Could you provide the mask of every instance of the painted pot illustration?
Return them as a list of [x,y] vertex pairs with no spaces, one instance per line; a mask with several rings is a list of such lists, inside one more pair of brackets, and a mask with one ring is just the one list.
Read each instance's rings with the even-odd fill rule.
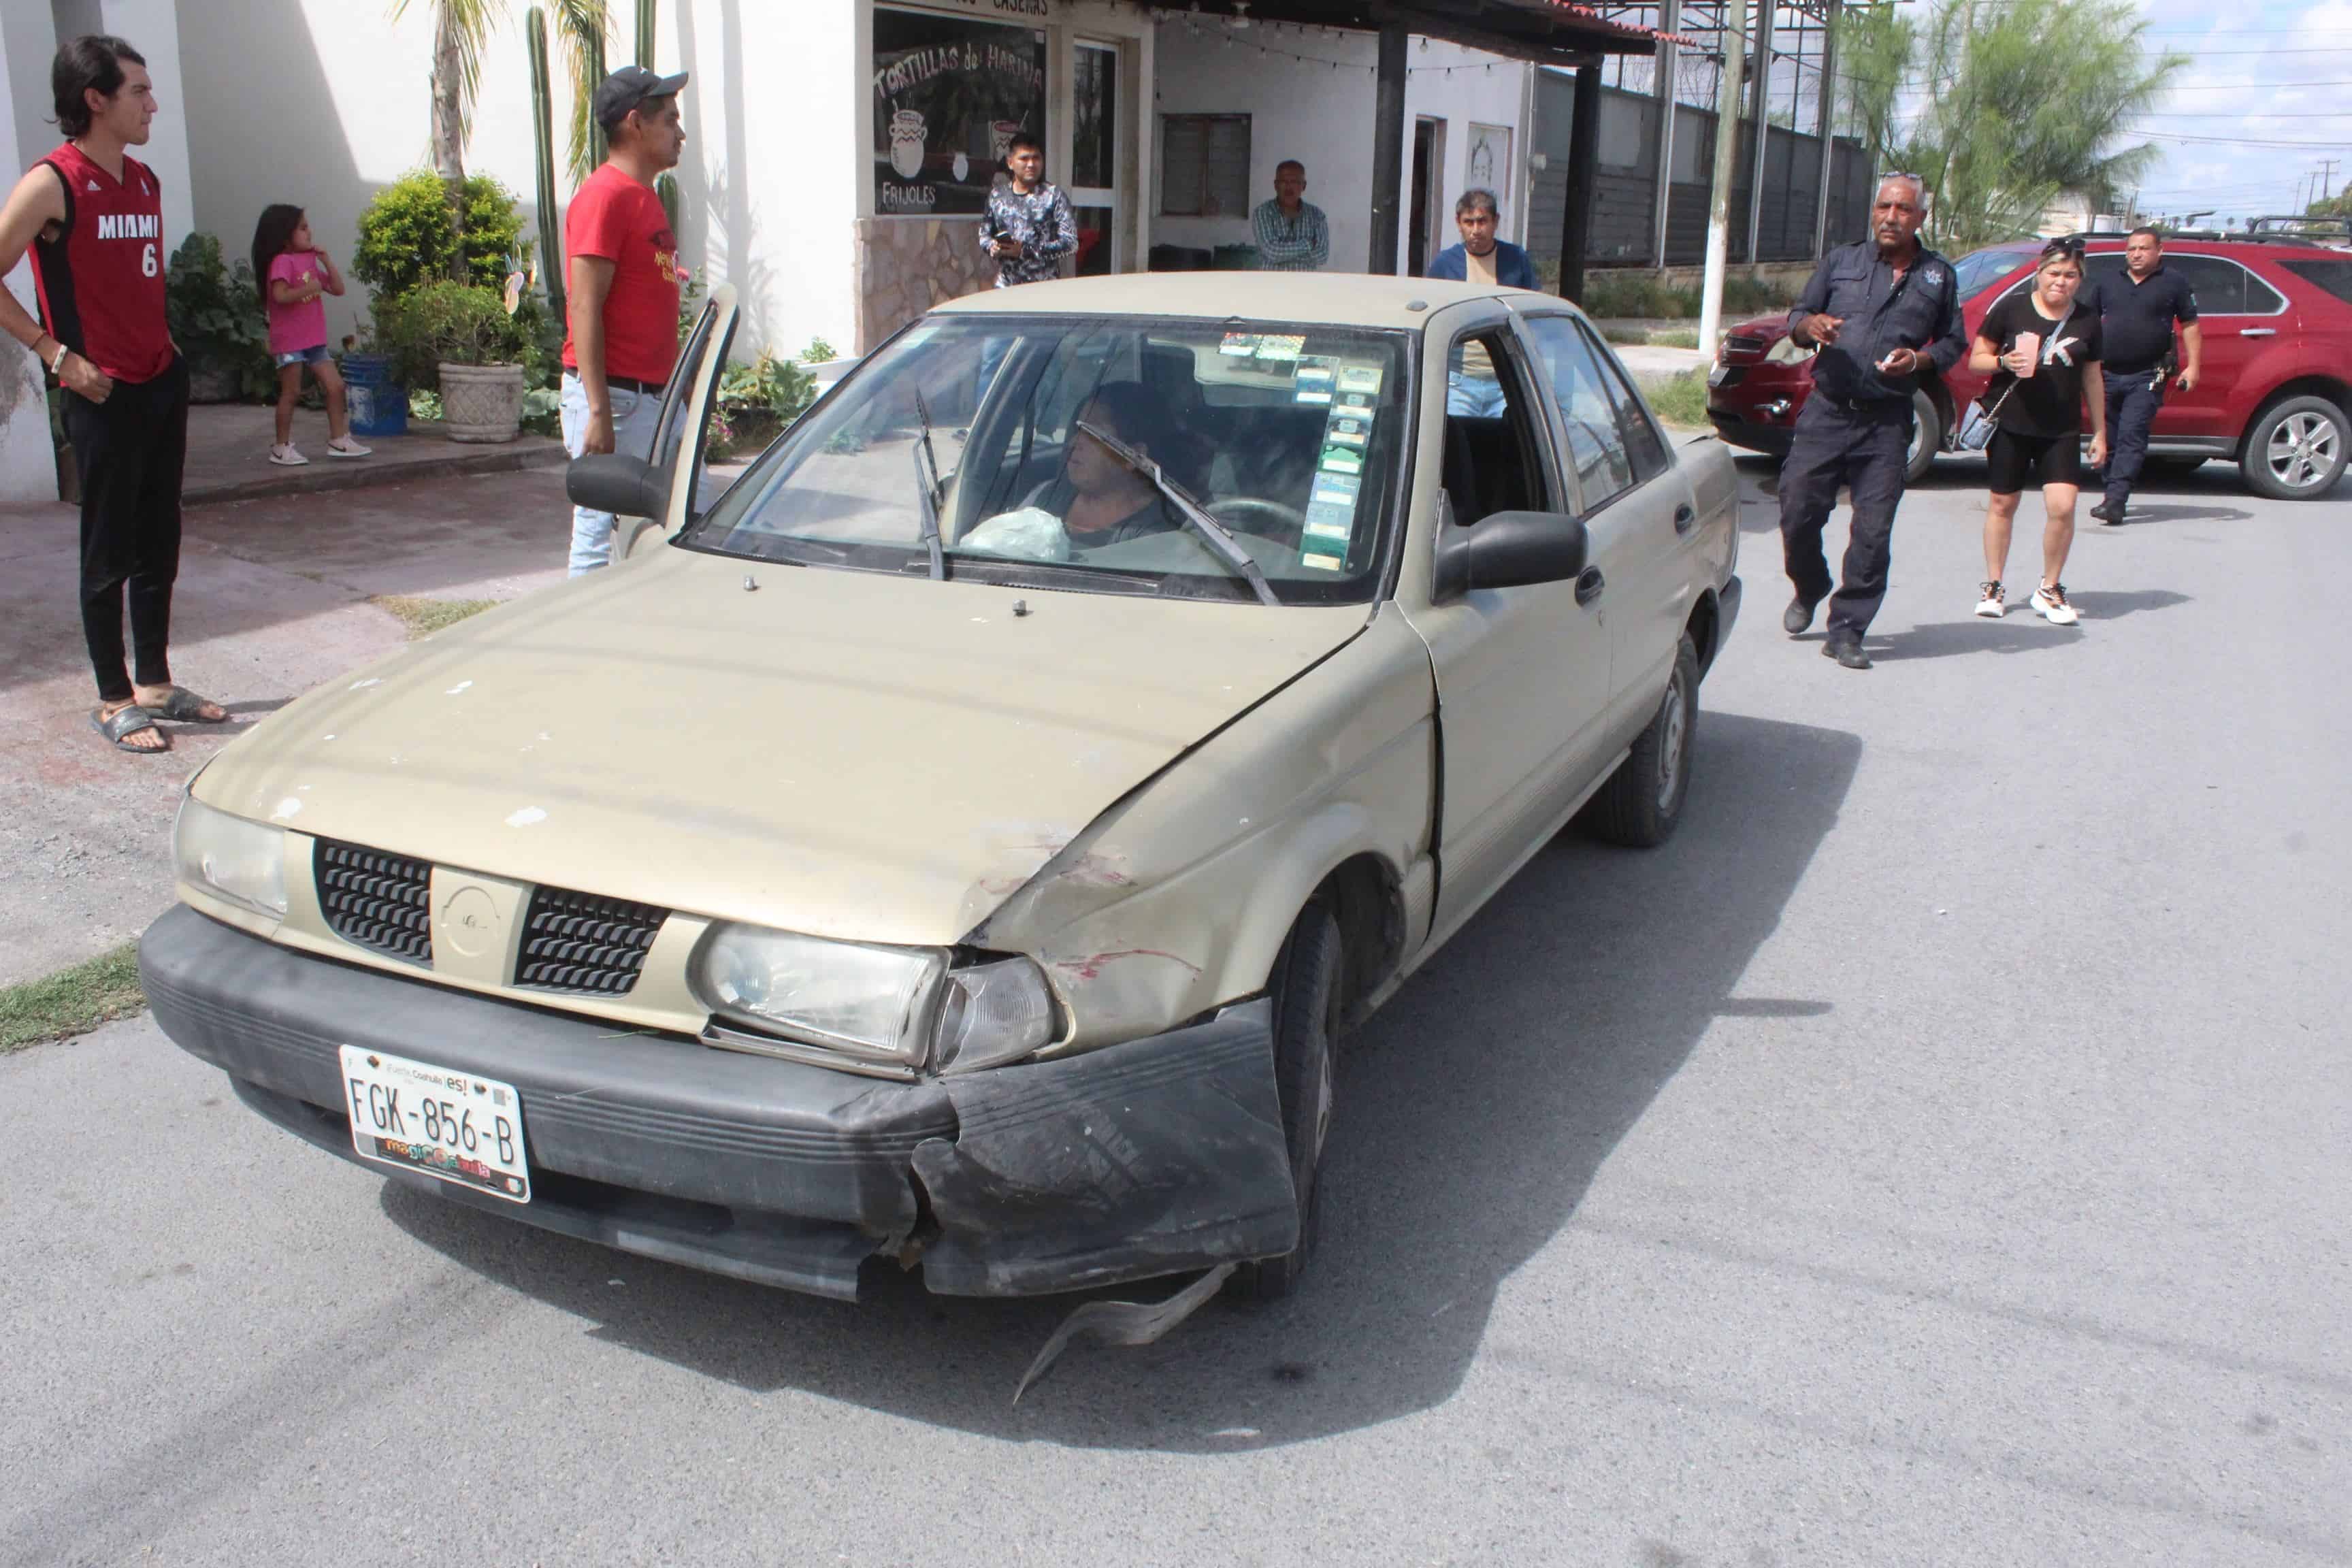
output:
[[991,122],[991,136],[992,154],[994,161],[1003,164],[1008,158],[1012,140],[1020,129],[1017,122],[1000,120]]
[[969,158],[961,149],[954,155],[951,165],[951,174],[954,180],[959,183],[964,182],[968,177],[970,170]]
[[891,166],[903,178],[913,179],[922,170],[927,135],[924,117],[919,110],[899,110],[893,112],[888,130]]

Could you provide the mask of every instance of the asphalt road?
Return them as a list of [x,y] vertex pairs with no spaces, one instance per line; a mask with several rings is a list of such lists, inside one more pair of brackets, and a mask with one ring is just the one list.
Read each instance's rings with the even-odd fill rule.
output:
[[1697,778],[1681,835],[1646,856],[1563,837],[1351,1043],[1332,1139],[1320,1271],[1292,1302],[1255,1313],[1214,1304],[1148,1351],[1077,1350],[1016,1408],[1013,1384],[1060,1308],[938,1300],[885,1276],[857,1309],[763,1291],[540,1235],[393,1187],[269,1129],[142,1021],[0,1061],[0,1563],[1559,1563],[1582,1564],[2270,1563],[2352,1562],[2352,1057],[2346,1052],[2352,839],[2343,808],[2352,741],[2340,640],[2352,507],[2256,502],[2221,468],[2145,501],[2143,525],[2084,536],[2070,573],[2084,625],[1973,621],[1979,467],[1958,464],[1905,503],[1875,671],[1850,674],[1784,637],[1769,507],[1748,510],[1748,612],[1705,691]]

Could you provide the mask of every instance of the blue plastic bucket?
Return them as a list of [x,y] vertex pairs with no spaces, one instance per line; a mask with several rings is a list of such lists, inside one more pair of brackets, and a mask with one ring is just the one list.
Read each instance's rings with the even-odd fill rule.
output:
[[392,360],[383,355],[347,353],[339,362],[348,393],[348,406],[352,434],[364,437],[395,437],[406,435],[408,416],[408,393],[394,380]]

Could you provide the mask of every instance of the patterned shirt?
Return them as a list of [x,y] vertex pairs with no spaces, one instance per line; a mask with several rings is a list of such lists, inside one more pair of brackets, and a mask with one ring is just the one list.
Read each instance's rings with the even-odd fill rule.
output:
[[1302,201],[1297,215],[1283,214],[1277,198],[1268,198],[1253,211],[1253,229],[1261,268],[1276,270],[1317,270],[1328,259],[1329,243],[1327,218],[1320,208]]
[[1073,210],[1065,194],[1056,186],[1042,181],[1033,192],[1023,195],[1008,180],[993,186],[978,235],[984,252],[992,237],[1005,237],[1020,241],[1024,249],[1019,257],[998,257],[998,289],[1042,281],[1058,277],[1060,260],[1076,250],[1077,238]]

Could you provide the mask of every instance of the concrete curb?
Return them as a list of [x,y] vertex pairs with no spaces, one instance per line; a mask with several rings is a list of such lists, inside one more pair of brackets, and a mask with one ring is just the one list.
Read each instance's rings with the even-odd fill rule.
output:
[[388,464],[341,463],[327,466],[315,462],[307,468],[277,471],[267,477],[184,488],[184,505],[258,499],[391,485],[458,473],[494,473],[562,466],[569,458],[561,443],[549,442],[519,447],[453,452],[447,456]]

